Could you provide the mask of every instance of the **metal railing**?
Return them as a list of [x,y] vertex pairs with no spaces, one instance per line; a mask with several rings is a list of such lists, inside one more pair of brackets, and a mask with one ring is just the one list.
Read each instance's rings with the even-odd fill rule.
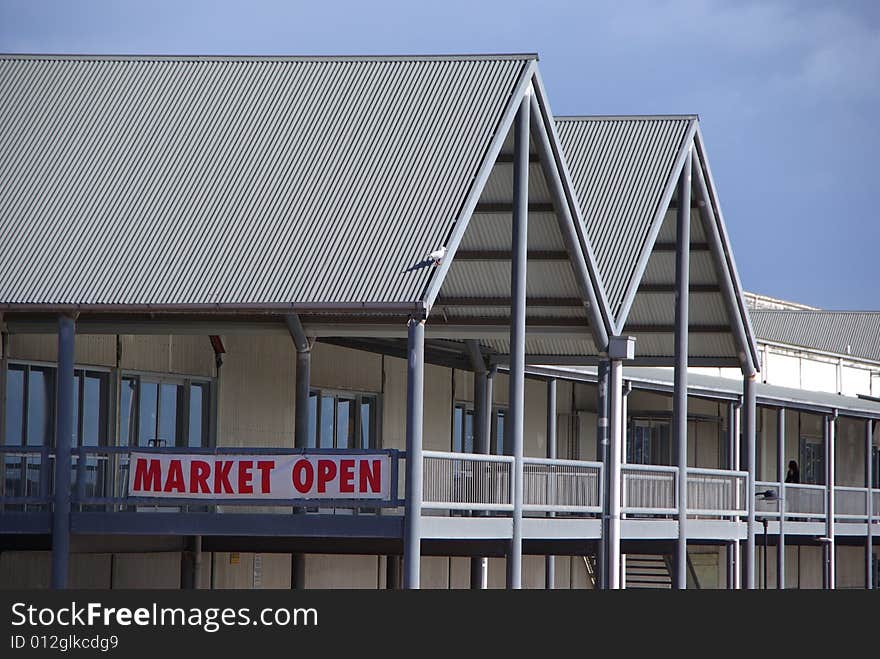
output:
[[554,459],[523,458],[523,511],[589,513],[600,513],[602,508],[602,463],[594,462]]
[[513,456],[500,456],[430,451],[423,451],[423,509],[506,511],[513,511],[513,482],[512,475],[514,460]]
[[48,447],[24,446],[0,446],[0,511],[36,511],[49,508],[51,493],[53,489],[54,473],[54,456]]
[[687,468],[687,510],[689,514],[708,516],[738,516],[747,514],[745,496],[748,472],[696,468]]
[[796,484],[784,484],[784,508],[786,517],[797,518],[824,518],[826,514],[826,487],[822,485]]
[[679,470],[675,467],[652,465],[640,465],[626,464],[621,467],[622,486],[621,491],[621,512],[632,514],[674,515],[678,513],[677,474]]
[[835,508],[834,513],[835,519],[848,520],[859,520],[863,521],[867,519],[869,490],[866,488],[836,486],[834,493]]

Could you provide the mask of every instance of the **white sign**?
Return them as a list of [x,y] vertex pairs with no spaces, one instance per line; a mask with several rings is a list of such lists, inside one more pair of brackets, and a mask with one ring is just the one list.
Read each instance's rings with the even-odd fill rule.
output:
[[133,452],[130,457],[129,476],[129,496],[216,499],[389,499],[391,492],[391,459],[387,453],[367,454],[359,453],[275,455],[213,455],[138,453]]

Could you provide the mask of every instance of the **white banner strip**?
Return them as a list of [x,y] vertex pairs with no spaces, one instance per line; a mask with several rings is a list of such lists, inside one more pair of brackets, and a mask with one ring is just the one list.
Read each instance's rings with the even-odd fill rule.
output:
[[385,453],[369,454],[221,455],[134,453],[130,455],[128,493],[134,497],[169,497],[194,499],[389,499],[391,491],[391,456]]

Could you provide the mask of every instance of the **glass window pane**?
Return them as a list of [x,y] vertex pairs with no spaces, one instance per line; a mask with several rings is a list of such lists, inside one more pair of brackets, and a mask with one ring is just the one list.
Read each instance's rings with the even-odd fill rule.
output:
[[308,429],[307,446],[314,449],[317,445],[317,423],[318,401],[318,393],[312,392],[309,397],[308,408]]
[[505,416],[503,411],[500,410],[496,412],[496,436],[495,455],[504,455],[504,439],[505,431],[504,426]]
[[467,453],[474,453],[474,441],[473,410],[467,410],[465,416],[465,422],[464,445],[463,450]]
[[10,365],[7,372],[6,391],[5,445],[22,445],[24,425],[24,388],[25,376],[24,369],[14,367]]
[[339,398],[337,404],[336,448],[355,448],[355,435],[356,427],[354,417],[355,406],[353,400],[343,398]]
[[206,420],[208,417],[208,386],[204,383],[191,384],[190,389],[188,436],[188,445],[191,447],[203,447],[207,446],[207,433]]
[[158,395],[158,384],[153,382],[143,382],[142,380],[139,395],[139,445],[144,446],[151,446],[156,445],[157,433]]
[[320,448],[333,448],[333,444],[334,436],[333,432],[334,420],[334,398],[331,396],[323,395],[321,398],[321,418],[320,441]]
[[86,372],[83,386],[83,413],[81,443],[85,446],[97,446],[105,443],[105,432],[107,389],[107,380],[104,374]]
[[164,440],[164,446],[177,446],[177,426],[178,394],[179,385],[173,384],[160,384],[160,391],[159,414],[159,438]]
[[127,446],[138,443],[132,440],[131,434],[134,423],[134,406],[136,382],[133,378],[123,378],[121,382],[119,418],[120,418],[120,428],[119,445],[123,446]]
[[82,384],[82,371],[74,371],[74,396],[73,419],[71,441],[71,446],[77,446],[80,427],[80,411]]
[[365,397],[361,398],[360,413],[361,441],[361,448],[367,449],[378,445],[377,438],[373,437],[374,429],[374,419],[375,399],[371,397]]
[[33,446],[48,445],[51,435],[50,429],[54,396],[54,392],[52,372],[47,369],[31,368],[28,378],[27,425],[27,444]]
[[462,444],[462,419],[463,411],[460,406],[455,406],[454,410],[453,425],[453,444],[452,448],[453,452],[461,452]]

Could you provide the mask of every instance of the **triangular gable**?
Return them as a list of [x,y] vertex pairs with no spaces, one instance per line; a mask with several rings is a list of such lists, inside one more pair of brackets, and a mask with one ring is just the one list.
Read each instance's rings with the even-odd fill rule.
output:
[[[745,304],[703,149],[696,116],[571,118],[558,121],[583,204],[598,262],[604,267],[603,278],[615,316],[615,333],[637,336],[636,361],[645,364],[669,364],[674,352],[675,264],[677,183],[688,153],[694,151],[690,244],[691,249],[689,347],[690,364],[754,367],[758,360]],[[711,202],[705,209],[700,204],[697,169],[702,164],[702,178]]]
[[448,254],[436,270],[424,299],[430,309],[429,332],[446,326],[478,327],[483,346],[503,357],[509,352],[505,337],[510,311],[513,142],[511,128],[522,94],[532,94],[529,188],[529,217],[527,281],[527,352],[530,357],[545,355],[578,359],[604,352],[611,323],[602,288],[595,276],[596,270],[578,216],[578,207],[561,166],[560,150],[552,129],[553,121],[537,74],[518,87],[504,116],[465,208],[447,244]]

